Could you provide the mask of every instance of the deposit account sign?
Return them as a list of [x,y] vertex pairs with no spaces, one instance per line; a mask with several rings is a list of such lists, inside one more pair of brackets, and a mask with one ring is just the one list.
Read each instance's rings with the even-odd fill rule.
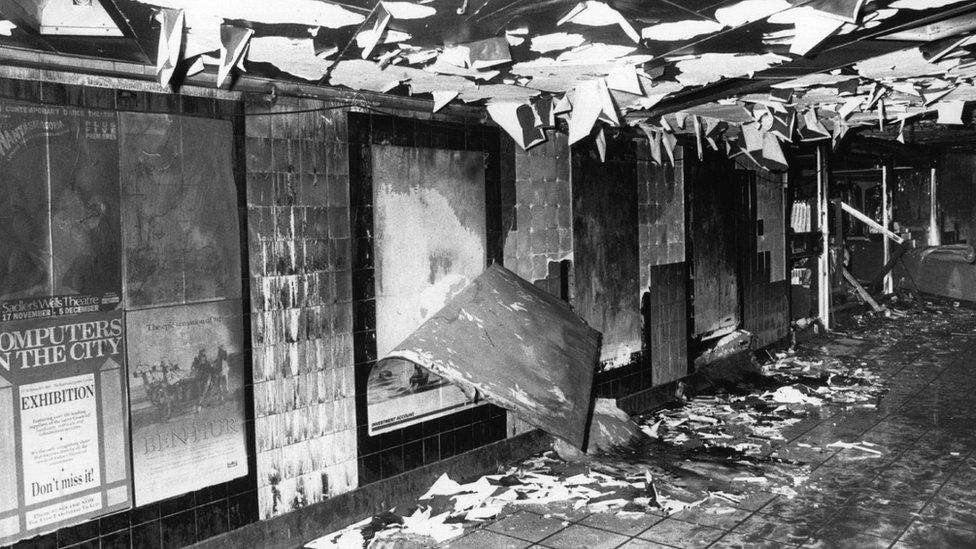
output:
[[124,359],[124,326],[121,311],[62,317],[50,317],[0,324],[0,461],[17,465],[0,469],[0,485],[19,488],[0,491],[0,545],[130,506],[129,474],[127,460],[125,381],[122,366]]

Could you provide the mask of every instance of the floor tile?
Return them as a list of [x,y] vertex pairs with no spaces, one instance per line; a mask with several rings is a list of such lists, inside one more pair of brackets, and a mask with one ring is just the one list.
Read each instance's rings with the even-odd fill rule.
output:
[[674,546],[659,543],[638,538],[633,538],[619,547],[618,549],[675,549]]
[[[919,517],[915,522],[923,524],[941,525],[946,527],[972,531],[976,532],[976,508],[972,507],[966,508],[939,502],[932,501],[921,512]],[[970,488],[970,496],[976,490],[976,486]]]
[[709,527],[676,520],[668,518],[662,521],[639,535],[639,538],[684,548],[698,548],[705,547],[723,535],[725,531]]
[[904,516],[888,515],[861,508],[848,506],[843,508],[823,527],[813,534],[812,538],[835,539],[841,539],[860,534],[870,535],[891,541],[896,540],[912,521],[914,517],[910,516]]
[[822,519],[811,520],[807,517],[801,517],[789,519],[782,517],[757,513],[749,518],[737,527],[735,531],[786,544],[797,544],[802,542],[819,529],[823,523]]
[[450,549],[481,548],[479,549],[523,549],[530,546],[531,543],[502,534],[486,530],[477,530],[465,536],[452,541],[452,542],[445,546]]
[[628,541],[628,536],[617,534],[578,524],[574,524],[539,543],[539,545],[554,549],[612,549]]
[[903,535],[899,538],[898,543],[900,547],[925,549],[938,548],[969,548],[976,547],[976,532],[951,528],[935,524],[913,523]]
[[594,513],[581,521],[580,523],[589,526],[629,536],[634,536],[646,530],[658,522],[663,521],[662,517],[652,515],[632,516],[625,516],[621,517],[614,513]]
[[820,538],[812,538],[803,543],[801,547],[805,548],[820,549],[887,549],[892,543],[892,541],[879,538],[867,535],[853,535],[847,536]]
[[710,546],[710,548],[737,549],[777,549],[795,547],[795,545],[790,545],[775,541],[764,539],[756,535],[740,532],[733,531],[728,533]]
[[703,525],[728,530],[732,529],[747,518],[752,512],[725,506],[720,507],[694,507],[672,515],[672,518],[695,524]]
[[568,524],[564,521],[554,518],[546,517],[526,511],[520,511],[497,522],[491,524],[485,527],[489,530],[532,542],[537,542],[565,528]]

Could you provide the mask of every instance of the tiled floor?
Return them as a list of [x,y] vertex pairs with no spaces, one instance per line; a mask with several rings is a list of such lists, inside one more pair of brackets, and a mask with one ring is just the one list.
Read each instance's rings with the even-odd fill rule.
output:
[[[555,509],[535,507],[518,511],[452,542],[449,547],[495,548],[547,547],[551,548],[766,547],[936,548],[941,547],[976,547],[976,341],[976,313],[959,309],[937,312],[919,313],[850,332],[857,340],[834,338],[835,343],[820,341],[827,353],[853,354],[886,379],[891,388],[875,409],[827,407],[790,429],[791,438],[772,451],[772,456],[801,461],[811,467],[810,481],[798,489],[796,498],[761,492],[736,505],[710,503],[669,516],[649,514],[625,519],[612,514],[564,514]],[[883,457],[867,457],[860,453],[821,449],[828,441],[868,441],[884,449]]]

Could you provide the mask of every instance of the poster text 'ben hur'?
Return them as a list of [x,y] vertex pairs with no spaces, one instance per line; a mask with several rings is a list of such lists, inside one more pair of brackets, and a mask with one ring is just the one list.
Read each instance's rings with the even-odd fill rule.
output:
[[18,331],[0,332],[0,367],[10,371],[11,364],[22,369],[26,369],[64,363],[70,360],[77,361],[119,355],[123,331],[122,319],[117,318],[54,326],[48,326]]

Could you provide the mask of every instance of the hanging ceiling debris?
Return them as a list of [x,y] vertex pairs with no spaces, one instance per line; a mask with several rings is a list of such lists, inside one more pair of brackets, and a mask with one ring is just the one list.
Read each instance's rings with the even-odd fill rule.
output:
[[85,40],[64,36],[45,23],[45,13],[25,0],[0,0],[0,14],[8,20],[0,29],[0,45],[155,64],[160,82],[176,85],[187,75],[214,73],[213,86],[232,86],[234,71],[383,93],[431,96],[437,111],[453,101],[487,104],[489,115],[524,148],[546,140],[544,129],[566,125],[573,141],[599,137],[605,127],[639,126],[670,149],[677,134],[701,135],[693,141],[768,168],[783,167],[782,147],[790,142],[831,140],[836,145],[852,128],[896,129],[895,138],[904,142],[904,126],[924,120],[956,125],[970,123],[964,103],[976,99],[976,3],[957,0],[703,0],[679,5],[669,1],[479,0],[373,1],[284,0],[271,4],[257,0],[95,0],[89,8],[64,0],[44,2],[50,12],[67,9],[91,14],[78,20],[95,21]]

